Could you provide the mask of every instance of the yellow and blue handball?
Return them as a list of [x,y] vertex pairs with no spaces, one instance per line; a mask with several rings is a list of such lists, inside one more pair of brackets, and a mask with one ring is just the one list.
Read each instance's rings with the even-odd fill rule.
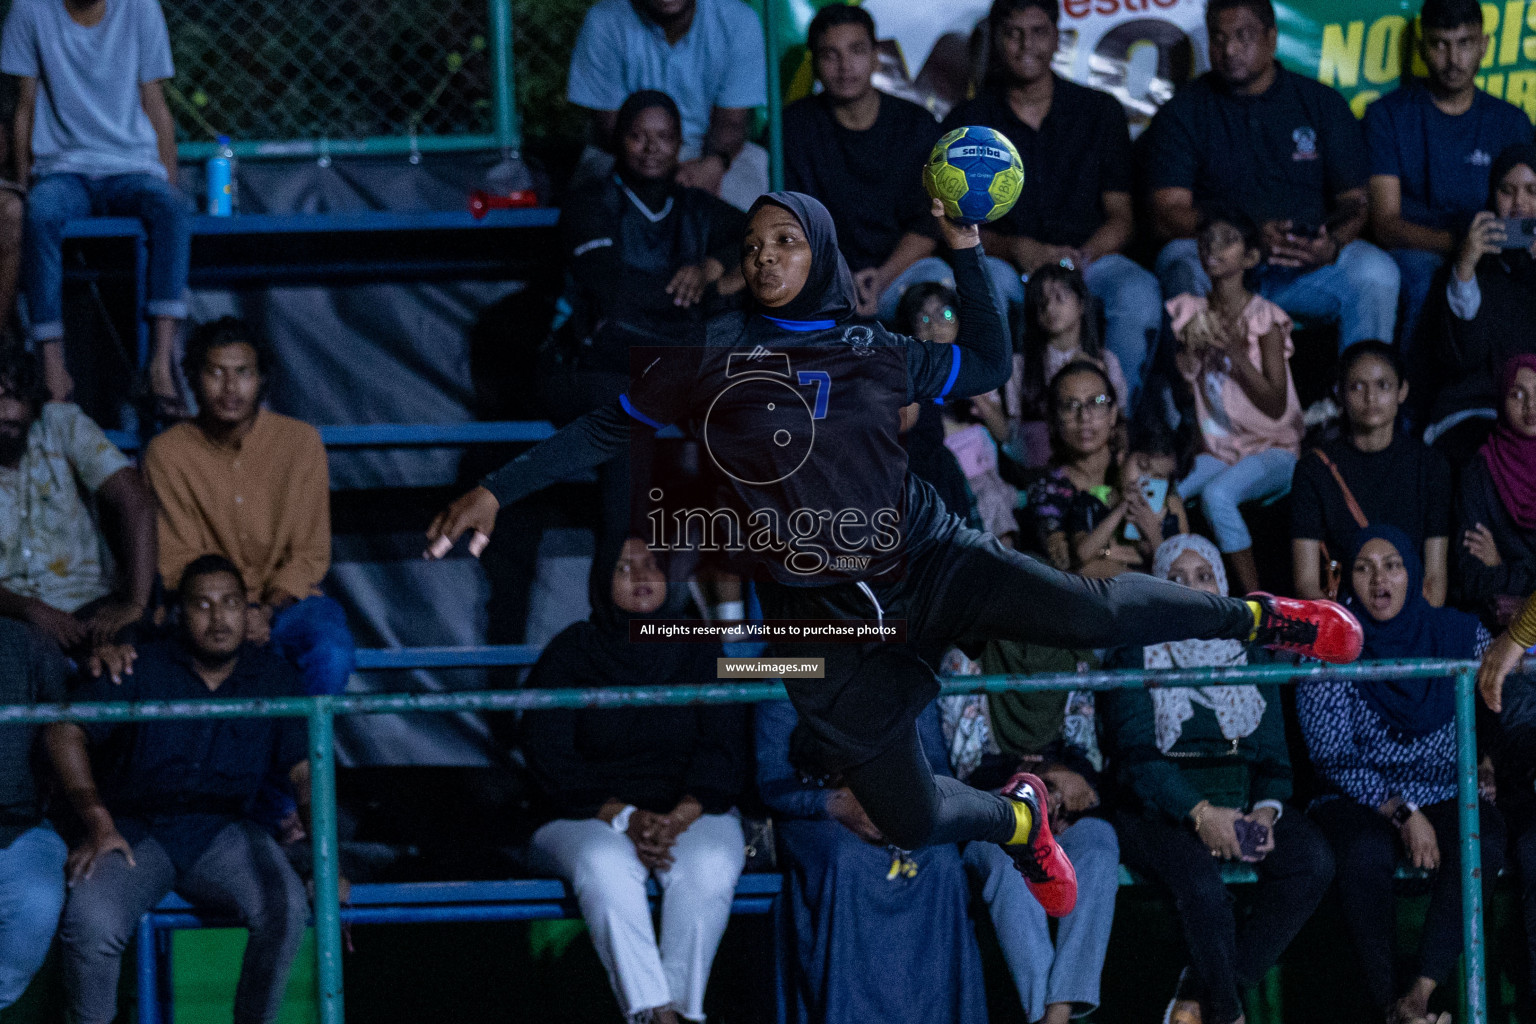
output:
[[994,221],[1006,214],[1019,198],[1024,182],[1022,162],[1013,144],[1001,133],[983,126],[965,126],[947,133],[935,145],[923,170],[923,183],[928,193],[943,203],[945,213],[950,219],[963,224],[975,224]]

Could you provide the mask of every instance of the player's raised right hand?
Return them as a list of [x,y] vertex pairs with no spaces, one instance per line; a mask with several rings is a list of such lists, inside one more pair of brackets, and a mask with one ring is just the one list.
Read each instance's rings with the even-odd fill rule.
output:
[[981,245],[979,229],[975,224],[960,224],[950,219],[945,215],[942,201],[936,198],[931,200],[931,211],[938,221],[941,234],[947,246],[952,250],[971,248]]
[[468,546],[469,554],[478,558],[489,543],[501,503],[486,487],[478,486],[459,498],[434,518],[426,533],[429,544],[422,557],[429,559],[439,559],[447,555],[459,538],[467,531],[472,532]]

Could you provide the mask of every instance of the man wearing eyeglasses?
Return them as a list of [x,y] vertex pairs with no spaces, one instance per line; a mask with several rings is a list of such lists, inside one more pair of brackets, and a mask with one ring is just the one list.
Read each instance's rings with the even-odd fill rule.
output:
[[1154,227],[1166,243],[1156,262],[1164,296],[1206,295],[1211,283],[1200,263],[1195,236],[1204,206],[1231,205],[1262,227],[1267,259],[1257,270],[1259,293],[1293,316],[1337,323],[1340,350],[1364,339],[1392,340],[1396,320],[1400,275],[1392,257],[1360,237],[1366,223],[1367,168],[1363,135],[1348,105],[1336,91],[1284,68],[1276,61],[1277,29],[1272,0],[1210,0],[1206,13],[1211,71],[1192,82],[1159,110],[1146,134],[1144,159]]

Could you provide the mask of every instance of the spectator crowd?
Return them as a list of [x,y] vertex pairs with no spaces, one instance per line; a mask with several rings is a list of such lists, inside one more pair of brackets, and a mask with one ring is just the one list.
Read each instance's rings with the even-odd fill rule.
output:
[[[1025,165],[1024,195],[981,233],[993,296],[1014,340],[1013,375],[997,392],[902,411],[908,462],[971,527],[1060,569],[1100,578],[1142,572],[1216,595],[1269,590],[1346,602],[1365,627],[1365,658],[1473,658],[1502,641],[1536,586],[1536,248],[1536,138],[1524,113],[1474,83],[1488,43],[1477,0],[1424,0],[1413,39],[1426,70],[1354,116],[1341,95],[1280,65],[1271,0],[1206,0],[1210,70],[1179,89],[1134,141],[1119,101],[1057,74],[1059,0],[993,0],[969,97],[944,115],[874,87],[881,56],[875,20],[860,6],[823,5],[806,33],[817,90],[783,110],[784,181],[829,211],[863,316],[926,341],[954,343],[961,305],[917,171],[946,130],[981,124],[1009,138]],[[529,712],[517,740],[544,814],[528,846],[533,869],[569,880],[624,1019],[659,1024],[704,1020],[705,988],[747,857],[745,812],[772,815],[771,845],[788,877],[787,1013],[804,1022],[987,1020],[974,914],[987,913],[1027,1021],[1062,1024],[1097,1008],[1122,863],[1172,896],[1188,966],[1166,982],[1171,1023],[1228,1024],[1323,901],[1336,899],[1355,961],[1336,965],[1389,1024],[1436,1022],[1462,946],[1453,680],[1319,681],[1302,684],[942,697],[918,721],[933,771],[990,790],[1026,764],[1048,784],[1050,822],[1078,870],[1078,906],[1054,928],[1000,846],[900,848],[879,832],[843,780],[803,772],[790,704]],[[262,332],[234,317],[186,327],[189,226],[162,84],[174,71],[158,0],[13,0],[0,40],[0,71],[16,80],[16,115],[0,136],[0,703],[338,694],[354,667],[343,606],[323,591],[331,550],[327,457],[316,429],[264,405],[278,365]],[[122,956],[141,915],[172,891],[248,924],[235,1021],[273,1021],[309,909],[287,852],[307,831],[309,775],[302,729],[290,719],[181,720],[0,729],[0,1010],[19,999],[57,936],[71,1021],[113,1021]],[[768,186],[767,151],[749,139],[767,89],[760,22],[743,0],[597,0],[583,23],[570,68],[569,100],[591,112],[592,133],[561,207],[565,291],[538,367],[543,414],[559,424],[620,399],[632,348],[689,336],[740,302],[743,212]],[[636,619],[749,619],[751,586],[705,566],[688,586],[631,532],[629,459],[599,471],[587,614],[545,646],[528,685],[654,687],[712,682],[718,645],[628,642]],[[69,219],[109,215],[144,221],[153,345],[140,389],[160,428],[135,465],[76,404],[64,352],[63,231]],[[1514,681],[1480,726],[1483,879],[1518,875],[1536,984],[1536,694]],[[1069,650],[1012,642],[923,653],[937,673],[1010,673],[1255,666],[1275,655],[1233,640],[1192,640],[1141,648]],[[1424,875],[1430,905],[1413,950],[1396,949],[1394,877],[1402,865]],[[1253,868],[1255,898],[1235,908],[1223,871],[1236,862]]]

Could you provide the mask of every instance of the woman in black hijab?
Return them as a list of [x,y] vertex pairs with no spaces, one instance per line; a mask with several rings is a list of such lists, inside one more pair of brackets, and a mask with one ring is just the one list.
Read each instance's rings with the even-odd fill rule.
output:
[[[503,468],[439,516],[427,532],[437,557],[472,529],[471,552],[482,549],[500,507],[615,452],[633,421],[652,428],[684,422],[701,438],[717,472],[720,506],[697,511],[754,576],[766,619],[904,620],[907,643],[797,643],[781,645],[781,654],[822,659],[824,678],[785,678],[799,715],[794,757],[802,770],[841,777],[885,836],[901,847],[984,839],[1005,845],[1048,913],[1064,916],[1076,900],[1075,876],[1038,810],[1044,787],[1034,775],[1016,775],[999,796],[931,775],[914,727],[915,716],[938,692],[937,679],[911,647],[1012,639],[1070,648],[1221,638],[1251,640],[1333,660],[1352,660],[1359,647],[1359,625],[1337,605],[1267,597],[1244,602],[1133,574],[1105,582],[1062,574],[967,527],[944,507],[930,485],[908,474],[898,435],[900,408],[912,402],[979,395],[1002,385],[1011,368],[1010,348],[984,268],[977,228],[952,224],[933,206],[954,263],[962,326],[954,345],[925,342],[895,334],[854,314],[853,283],[825,208],[811,197],[784,191],[761,197],[753,207],[741,254],[749,307],[708,322],[704,347],[649,350],[637,361],[635,378],[617,406],[590,414]],[[658,511],[650,522],[670,529],[678,520]],[[678,538],[665,531],[649,543],[670,548]]]
[[[734,806],[745,785],[749,746],[746,710],[739,705],[531,711],[523,719],[521,747],[554,819],[535,832],[531,845],[535,866],[569,880],[625,1017],[663,1024],[704,1019],[703,995],[713,957],[729,916],[735,885],[744,864],[744,837]],[[594,557],[590,581],[591,616],[561,632],[542,652],[528,683],[541,688],[639,687],[713,684],[718,644],[630,643],[632,620],[683,618],[690,609],[686,584],[670,583],[642,541],[630,538],[617,555],[611,547]],[[654,933],[644,885],[653,875],[662,889],[660,938]]]

